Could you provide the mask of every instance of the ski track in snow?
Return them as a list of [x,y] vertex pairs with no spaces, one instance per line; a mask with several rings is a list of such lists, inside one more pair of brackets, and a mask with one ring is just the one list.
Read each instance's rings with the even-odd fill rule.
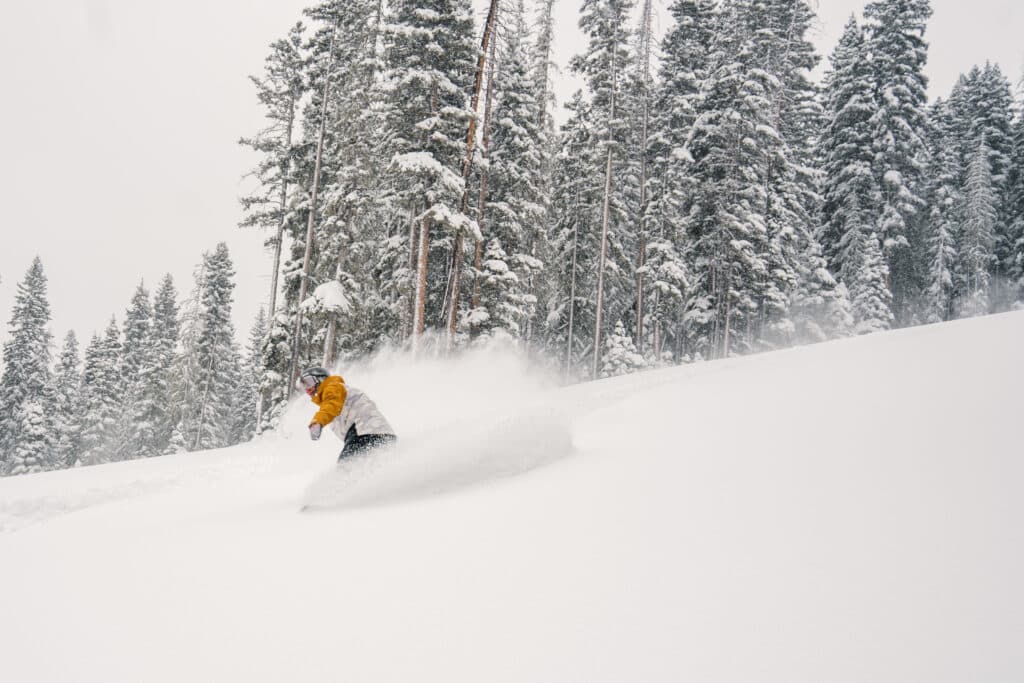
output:
[[353,458],[317,478],[306,491],[303,503],[305,507],[316,509],[358,507],[407,501],[454,491],[525,473],[569,456],[574,452],[568,420],[553,409],[549,412],[536,411],[510,416],[481,425],[455,424],[433,434],[421,435],[400,441],[394,448]]

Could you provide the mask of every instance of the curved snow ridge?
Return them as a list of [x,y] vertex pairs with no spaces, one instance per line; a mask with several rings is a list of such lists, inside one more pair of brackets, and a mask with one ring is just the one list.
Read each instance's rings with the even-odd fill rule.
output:
[[402,440],[394,448],[350,459],[313,482],[306,491],[303,502],[306,508],[344,508],[396,503],[448,493],[527,473],[572,455],[574,451],[569,420],[557,410],[549,408],[500,418],[481,425],[453,425],[443,430]]

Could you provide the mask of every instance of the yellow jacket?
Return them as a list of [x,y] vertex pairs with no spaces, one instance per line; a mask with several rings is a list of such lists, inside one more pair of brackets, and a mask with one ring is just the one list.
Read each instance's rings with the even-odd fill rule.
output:
[[324,428],[342,413],[347,397],[347,391],[343,378],[331,375],[324,379],[320,384],[317,391],[311,400],[321,408],[314,416],[310,424],[318,423]]

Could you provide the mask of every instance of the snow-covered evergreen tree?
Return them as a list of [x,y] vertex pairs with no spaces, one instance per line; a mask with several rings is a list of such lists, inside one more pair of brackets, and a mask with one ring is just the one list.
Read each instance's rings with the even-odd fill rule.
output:
[[586,102],[578,91],[566,106],[571,113],[567,122],[562,126],[560,138],[561,148],[553,163],[552,199],[549,212],[550,260],[545,272],[549,297],[545,307],[548,312],[545,323],[547,347],[560,358],[564,358],[565,376],[582,375],[592,341],[595,316],[596,269],[598,242],[593,237],[600,228],[601,188],[587,173],[596,166],[599,150],[592,148]]
[[154,404],[155,397],[147,389],[156,371],[152,333],[153,311],[148,291],[141,282],[135,291],[125,315],[123,327],[122,362],[122,396],[124,420],[120,424],[122,432],[119,438],[119,459],[134,459],[158,454],[153,447],[152,439],[155,425],[155,415],[157,408]]
[[709,73],[702,90],[697,120],[687,148],[693,160],[689,175],[695,185],[687,221],[693,275],[686,315],[688,343],[694,355],[721,357],[756,348],[764,319],[762,315],[783,306],[789,295],[778,286],[781,281],[790,279],[789,273],[772,274],[770,268],[780,254],[775,247],[768,214],[770,182],[766,160],[781,161],[783,140],[774,125],[773,102],[780,82],[764,70],[758,7],[747,0],[726,0],[719,15]]
[[512,339],[521,338],[528,309],[527,298],[518,275],[509,264],[512,260],[504,250],[499,238],[491,238],[483,256],[480,278],[480,304],[474,311],[469,321],[482,337],[489,337],[503,335]]
[[942,322],[953,317],[956,287],[958,215],[961,201],[960,178],[962,174],[957,142],[950,109],[947,103],[940,100],[931,109],[930,116],[932,130],[930,160],[926,174],[928,185],[927,200],[928,222],[926,232],[929,262],[924,320],[930,323]]
[[83,424],[81,392],[82,377],[79,345],[75,333],[71,330],[67,335],[54,372],[54,396],[52,410],[56,436],[54,467],[59,468],[73,467],[78,458]]
[[79,464],[92,465],[115,461],[118,457],[119,438],[123,432],[122,425],[127,418],[122,411],[124,390],[121,369],[121,348],[120,333],[116,320],[112,318],[103,336],[94,335],[86,349],[82,386],[82,431]]
[[628,335],[622,322],[618,321],[615,326],[613,333],[609,335],[605,341],[605,347],[602,356],[602,363],[600,376],[604,378],[618,376],[638,371],[647,367],[647,363],[643,356],[638,352],[632,337]]
[[52,419],[46,412],[41,398],[32,396],[23,401],[14,416],[15,432],[15,445],[11,453],[10,466],[10,474],[15,475],[41,472],[51,468],[55,465],[54,442],[52,430]]
[[927,158],[926,139],[926,78],[923,73],[928,47],[924,39],[927,22],[932,13],[930,0],[873,0],[864,9],[868,35],[867,52],[870,57],[875,95],[875,109],[872,114],[874,165],[875,179],[881,193],[881,200],[875,223],[888,264],[895,317],[902,324],[911,322],[915,314],[914,305],[923,287],[924,277],[921,266],[926,261],[919,216],[924,203],[923,171]]
[[301,101],[306,91],[305,71],[308,65],[306,56],[302,50],[304,27],[299,21],[290,30],[286,38],[274,42],[265,63],[263,77],[251,77],[260,102],[265,108],[268,125],[252,138],[243,138],[239,142],[260,154],[261,158],[251,175],[258,181],[258,189],[241,200],[245,216],[240,225],[274,230],[273,235],[264,243],[274,252],[270,300],[271,316],[275,312],[279,285],[278,281],[285,229],[289,221],[294,221],[298,218],[289,211],[290,191],[294,181],[293,163],[298,152],[295,143]]
[[407,234],[403,235],[414,259],[416,273],[411,328],[415,346],[428,320],[440,320],[445,304],[445,290],[455,237],[460,234],[471,241],[481,239],[475,221],[460,210],[465,186],[462,170],[466,148],[465,137],[470,115],[468,103],[473,81],[477,49],[473,34],[473,17],[469,0],[396,0],[391,3],[386,53],[385,87],[390,107],[388,121],[391,155],[390,179]]
[[261,344],[260,351],[260,381],[259,386],[260,396],[257,434],[275,428],[288,400],[290,385],[287,374],[291,356],[291,331],[290,318],[280,312],[269,323],[269,328]]
[[[539,123],[540,114],[527,68],[524,42],[526,30],[522,1],[513,8],[511,28],[501,50],[501,78],[497,88],[497,102],[491,126],[488,150],[487,229],[487,252],[480,286],[492,289],[499,281],[509,288],[501,297],[481,296],[483,311],[471,313],[473,321],[483,316],[492,321],[503,320],[499,325],[517,337],[523,337],[533,316],[536,293],[533,284],[542,265],[536,255],[538,247],[545,241],[543,220],[545,199],[540,181],[543,170],[543,133]],[[485,302],[504,307],[516,302],[522,309],[515,314],[516,324],[509,327],[509,311],[488,310]],[[504,258],[506,275],[497,276],[497,260]],[[493,323],[486,327],[493,330]]]
[[1013,247],[1009,256],[1009,274],[1011,286],[1015,287],[1016,305],[1020,306],[1024,299],[1024,113],[1018,117],[1014,127],[1014,155],[1008,178],[1007,203],[1008,234]]
[[999,201],[991,171],[989,150],[985,140],[981,138],[969,163],[963,194],[963,203],[960,228],[959,273],[962,279],[963,295],[960,307],[960,317],[968,317],[982,315],[990,311],[990,271],[995,261],[996,224],[998,219]]
[[[841,275],[849,290],[855,327],[856,334],[866,334],[887,330],[893,322],[892,305],[892,296],[887,284],[889,274],[878,235],[870,230],[870,224],[865,223],[857,227],[851,225],[847,232],[842,246],[845,253]],[[851,216],[865,215],[855,206],[851,206],[849,212]],[[849,201],[854,205],[858,199],[853,194]]]
[[177,293],[172,277],[168,274],[163,279],[154,297],[150,344],[152,369],[147,375],[143,386],[142,401],[152,409],[148,420],[151,424],[151,450],[147,455],[160,455],[169,452],[172,434],[181,417],[181,412],[175,404],[172,390],[177,359],[179,332]]
[[[3,373],[0,377],[0,474],[6,474],[14,465],[15,451],[23,437],[22,428],[32,428],[33,434],[23,436],[37,444],[35,430],[40,427],[34,407],[22,411],[23,403],[32,400],[48,405],[52,396],[50,369],[52,336],[49,330],[50,310],[47,293],[47,280],[41,260],[36,256],[22,281],[18,284],[9,325],[9,334],[3,348]],[[31,446],[32,462],[37,463],[37,456],[48,462],[51,454],[40,455],[35,446]],[[43,424],[44,431],[49,431],[53,426]]]
[[689,160],[685,148],[696,118],[701,85],[708,71],[715,19],[715,2],[711,0],[674,0],[668,9],[675,23],[667,32],[661,44],[660,82],[656,86],[651,116],[651,132],[646,151],[650,160],[648,200],[644,209],[648,243],[645,262],[642,268],[649,290],[649,320],[652,354],[660,359],[664,349],[672,349],[679,355],[682,342],[680,314],[687,285],[687,269],[686,256],[689,244],[685,237],[685,222],[692,185],[687,183]]
[[250,331],[241,372],[238,406],[236,415],[235,442],[249,441],[256,433],[260,383],[261,377],[261,350],[268,331],[268,322],[265,310],[261,307]]
[[588,106],[579,112],[589,117],[590,146],[600,151],[595,156],[596,165],[585,170],[586,177],[600,189],[601,199],[596,255],[596,284],[592,349],[591,376],[596,377],[600,371],[601,339],[608,331],[610,321],[622,319],[624,311],[633,306],[634,282],[633,240],[638,210],[636,154],[630,154],[634,130],[630,120],[635,105],[631,83],[635,73],[630,23],[634,0],[584,0],[580,8],[579,26],[587,38],[587,50],[571,59],[571,69],[586,81],[591,99]]
[[868,49],[863,32],[852,16],[831,59],[831,71],[826,75],[824,95],[827,122],[820,140],[819,153],[823,161],[823,225],[819,234],[830,267],[845,285],[854,301],[853,311],[856,328],[862,332],[887,329],[893,318],[891,311],[883,310],[891,303],[891,293],[883,293],[889,288],[888,265],[880,269],[875,259],[875,212],[881,201],[881,193],[873,172],[874,154],[873,143],[874,121],[877,110]]
[[192,375],[185,378],[189,388],[182,428],[186,446],[190,451],[230,446],[238,407],[236,397],[239,388],[240,374],[238,352],[234,342],[234,328],[231,319],[234,284],[234,269],[226,244],[220,242],[213,251],[204,255],[204,261],[196,284],[198,297],[194,336],[186,340],[184,355],[193,359],[184,369]]

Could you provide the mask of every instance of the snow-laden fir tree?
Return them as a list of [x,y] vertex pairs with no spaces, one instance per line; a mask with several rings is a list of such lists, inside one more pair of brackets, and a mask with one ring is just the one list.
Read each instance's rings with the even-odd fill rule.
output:
[[279,311],[269,323],[269,327],[260,347],[260,374],[257,433],[276,428],[279,419],[287,404],[290,388],[286,373],[290,361],[292,348],[291,339],[292,330],[291,317]]
[[[394,228],[394,212],[389,192],[381,192],[391,136],[385,126],[390,108],[382,84],[384,23],[381,3],[371,0],[332,0],[306,11],[321,26],[311,42],[314,65],[330,64],[323,76],[312,79],[318,85],[328,77],[327,133],[323,151],[320,201],[316,211],[314,252],[316,256],[309,289],[315,301],[303,304],[313,327],[323,331],[314,335],[323,364],[330,366],[337,357],[372,352],[378,345],[401,338],[399,319],[382,293],[382,274],[379,266],[381,246]],[[337,296],[325,297],[324,292],[335,292]],[[325,89],[316,87],[318,98]],[[345,306],[333,305],[343,298]]]
[[521,339],[529,302],[521,282],[521,278],[509,264],[512,260],[504,249],[498,238],[491,238],[484,252],[479,275],[479,306],[473,311],[470,321],[481,337],[490,339],[499,336],[511,339]]
[[622,322],[618,321],[615,326],[614,330],[605,340],[600,376],[604,378],[624,375],[644,369],[647,365],[645,358],[637,350],[632,337],[628,335]]
[[239,142],[261,155],[260,161],[250,174],[258,181],[258,188],[241,200],[245,216],[239,225],[273,230],[273,235],[265,243],[273,252],[270,300],[270,316],[276,310],[284,232],[288,221],[296,218],[289,210],[290,189],[293,183],[293,164],[296,153],[295,142],[300,110],[300,102],[306,92],[305,72],[308,60],[302,49],[304,27],[300,21],[290,29],[287,37],[271,44],[271,52],[266,59],[262,77],[251,76],[260,103],[264,106],[268,125],[251,138],[243,138]]
[[[22,411],[22,403],[32,400],[48,405],[52,396],[50,368],[52,335],[49,330],[50,310],[47,293],[47,280],[41,260],[37,256],[18,285],[9,326],[8,338],[3,347],[3,373],[0,377],[0,474],[6,474],[13,465],[14,451],[22,437],[22,427],[36,430],[39,426],[34,408]],[[39,457],[48,462],[52,454],[48,453]],[[32,454],[33,462],[37,462],[37,456]],[[25,438],[36,438],[25,434]]]
[[595,314],[596,266],[598,242],[592,237],[600,227],[601,187],[593,182],[587,173],[597,162],[600,151],[592,147],[586,103],[580,91],[565,106],[571,113],[560,134],[560,150],[553,163],[552,199],[548,214],[550,242],[549,259],[545,273],[549,298],[546,304],[545,338],[547,349],[563,360],[563,369],[566,376],[581,376],[593,338]]
[[1024,302],[1024,115],[1020,115],[1014,126],[1014,155],[1008,180],[1007,200],[1008,233],[1013,245],[1009,259],[1009,272],[1010,282],[1015,291],[1017,306]]
[[768,277],[762,286],[757,337],[763,347],[787,346],[796,341],[816,341],[844,334],[846,330],[832,325],[846,305],[833,277],[826,270],[817,233],[817,216],[821,202],[817,175],[811,167],[822,115],[816,89],[809,76],[820,60],[810,39],[815,17],[805,0],[763,0],[751,4],[751,27],[759,60],[779,85],[769,91],[772,110],[771,125],[780,138],[766,156],[767,199],[766,214],[769,238]]
[[73,467],[77,460],[81,443],[82,418],[81,386],[82,380],[80,350],[76,335],[73,331],[68,331],[54,373],[53,385],[54,391],[52,410],[55,433],[55,452],[54,467],[59,468]]
[[580,111],[589,116],[590,146],[598,150],[596,167],[585,169],[586,177],[601,188],[601,210],[597,235],[596,274],[591,376],[596,378],[600,371],[601,340],[610,321],[622,319],[624,311],[633,306],[634,282],[633,241],[638,198],[637,157],[631,154],[634,130],[630,122],[635,105],[629,85],[635,74],[630,23],[634,2],[630,0],[584,0],[580,9],[579,25],[587,39],[587,50],[571,59],[571,69],[586,81],[590,97],[589,106]]
[[390,135],[391,165],[388,175],[403,225],[408,231],[405,242],[415,260],[415,275],[411,330],[415,349],[429,319],[441,321],[446,302],[446,288],[456,236],[460,234],[469,241],[481,239],[475,221],[459,210],[465,187],[462,171],[466,148],[465,139],[470,113],[468,105],[476,62],[472,9],[468,0],[396,0],[391,3],[386,48],[385,90],[390,107],[388,125]]
[[14,415],[16,435],[14,447],[11,452],[10,465],[10,474],[15,475],[41,472],[54,467],[55,463],[53,425],[52,417],[45,411],[44,402],[40,397],[32,396],[23,401]]
[[236,413],[236,420],[234,441],[239,442],[249,441],[256,434],[260,383],[261,379],[261,351],[263,343],[267,336],[268,322],[265,310],[261,307],[250,331],[248,343],[241,369],[241,377],[238,389],[239,397]]
[[923,313],[925,322],[936,323],[951,319],[955,313],[958,217],[961,206],[961,162],[950,108],[946,102],[939,99],[930,110],[931,140],[930,159],[926,174],[928,186],[926,199],[928,222],[926,233],[928,260],[927,288]]
[[[538,106],[527,67],[525,47],[526,30],[523,6],[521,0],[511,7],[511,29],[501,45],[501,66],[488,148],[488,167],[486,204],[487,226],[487,249],[480,287],[488,286],[489,295],[480,297],[480,309],[471,312],[469,323],[478,331],[490,330],[498,325],[517,338],[524,338],[533,316],[537,297],[535,284],[542,265],[536,255],[545,240],[544,229],[545,202],[544,189],[540,182],[544,162],[543,151],[544,137],[539,121]],[[514,303],[522,308],[513,316],[516,324],[510,325],[508,306]],[[507,287],[508,291],[497,297],[493,287]],[[496,278],[498,270],[503,270],[507,275]],[[504,267],[497,265],[500,258],[506,259]],[[487,306],[502,306],[501,312]]]
[[120,424],[121,432],[119,439],[119,459],[131,459],[156,455],[152,441],[156,413],[155,398],[147,389],[156,371],[152,338],[153,310],[148,291],[141,282],[135,291],[125,315],[123,326],[122,363],[122,382],[123,420]]
[[181,411],[177,409],[172,391],[175,381],[173,376],[177,363],[179,332],[177,293],[172,277],[168,274],[163,278],[154,298],[150,341],[151,355],[151,369],[146,374],[141,401],[151,409],[148,420],[152,431],[149,437],[150,450],[147,455],[161,455],[173,450],[170,445],[172,435],[181,417]]
[[236,398],[240,376],[238,351],[234,342],[234,328],[231,318],[234,284],[234,269],[226,244],[220,242],[213,251],[205,254],[196,285],[198,300],[193,319],[188,322],[194,329],[187,339],[183,351],[185,356],[194,359],[184,369],[192,375],[185,378],[189,391],[182,423],[182,431],[188,450],[200,450],[230,445],[238,407]]
[[113,316],[103,336],[94,335],[86,349],[82,383],[82,431],[79,464],[92,465],[115,461],[118,455],[121,426],[126,419],[122,411],[123,379],[121,372],[121,350],[120,331]]
[[964,186],[959,235],[959,274],[962,281],[962,299],[960,303],[960,317],[968,317],[988,314],[990,307],[990,270],[995,262],[996,224],[998,219],[999,201],[991,171],[989,150],[984,138],[980,138],[968,165],[966,182]]
[[888,286],[888,268],[877,233],[873,232],[869,212],[858,206],[858,195],[849,195],[847,211],[851,220],[841,246],[844,253],[843,267],[840,276],[847,285],[851,302],[855,334],[868,334],[889,329],[893,322],[892,305],[892,296]]
[[928,46],[924,39],[927,22],[932,13],[930,0],[875,0],[866,6],[864,13],[867,24],[867,53],[870,57],[875,95],[875,110],[872,115],[874,163],[873,170],[882,196],[875,223],[888,265],[895,317],[902,325],[912,322],[916,313],[914,306],[924,282],[923,266],[926,252],[922,238],[920,214],[923,204],[923,172],[927,158],[926,139],[926,78],[923,71],[927,58]]
[[826,120],[819,145],[823,174],[822,226],[819,235],[829,266],[859,303],[854,303],[854,321],[861,332],[887,329],[893,318],[891,311],[885,309],[892,297],[880,291],[889,287],[888,266],[881,270],[870,267],[875,249],[871,236],[877,233],[875,212],[881,201],[881,193],[873,171],[874,155],[873,147],[874,121],[877,110],[870,64],[863,32],[852,16],[831,58],[831,68],[825,78],[824,101]]
[[787,272],[777,277],[769,271],[777,256],[769,226],[768,159],[779,160],[782,138],[774,126],[773,102],[779,82],[764,70],[756,4],[745,0],[726,0],[719,15],[710,68],[698,107],[698,117],[687,148],[692,160],[689,175],[694,187],[687,221],[692,276],[686,316],[688,344],[695,356],[718,358],[756,349],[765,314],[783,303],[788,295],[779,289],[779,281],[790,278]]
[[[1009,186],[1013,153],[1012,107],[1013,103],[1010,85],[998,66],[989,63],[983,68],[975,67],[958,81],[950,101],[954,103],[953,122],[961,155],[960,161],[965,174],[973,158],[978,140],[983,137],[989,150],[989,163],[993,185],[999,205],[994,232],[995,247],[990,286],[990,304],[993,311],[1006,310],[1015,298],[1015,293],[1009,285],[1014,239],[1011,233],[1012,213],[1010,209]],[[968,182],[964,174],[963,183]]]
[[715,5],[714,0],[674,0],[669,8],[674,23],[661,42],[660,82],[656,84],[646,153],[649,159],[648,200],[643,208],[648,243],[642,273],[647,284],[648,316],[653,356],[661,358],[664,349],[670,349],[677,358],[682,357],[681,312],[687,280],[685,225],[690,185],[686,184],[688,159],[685,147],[697,115],[696,110],[702,81],[706,77],[713,36]]

